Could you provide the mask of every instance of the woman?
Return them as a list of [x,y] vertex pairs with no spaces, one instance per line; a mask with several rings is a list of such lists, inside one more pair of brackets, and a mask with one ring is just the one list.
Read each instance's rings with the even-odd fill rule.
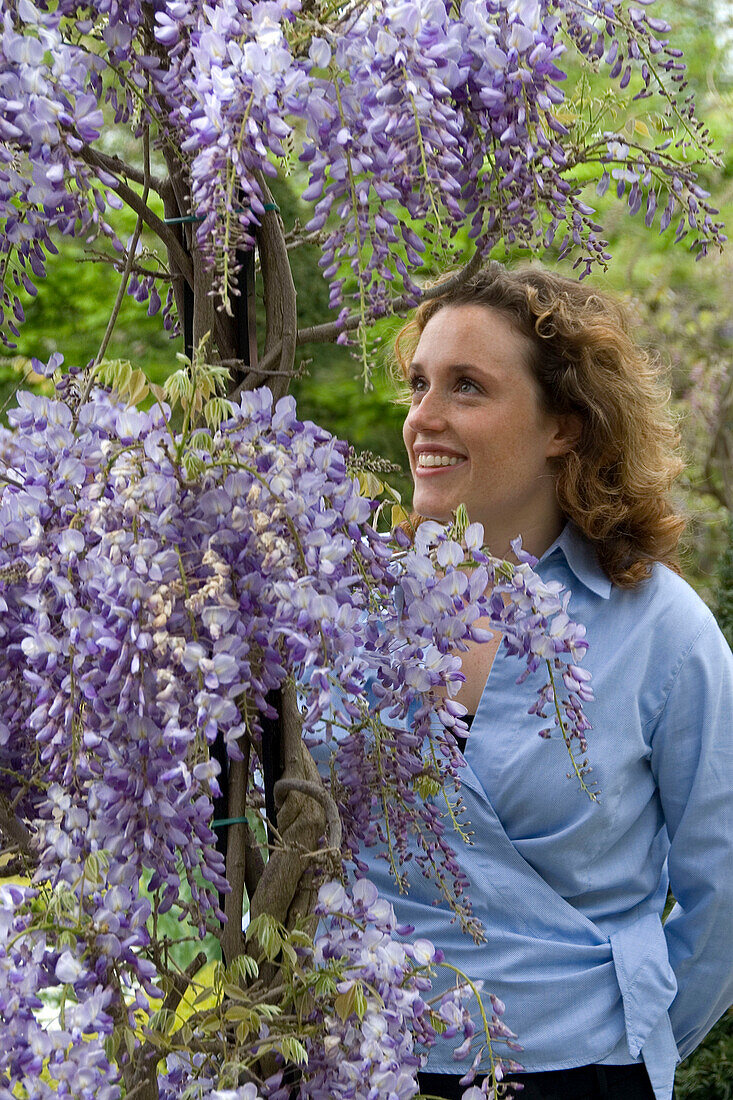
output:
[[[539,560],[538,573],[571,589],[570,614],[586,626],[595,701],[588,704],[589,754],[600,799],[594,803],[567,778],[567,753],[562,739],[541,740],[529,710],[536,684],[517,685],[517,662],[495,642],[474,646],[462,659],[466,679],[458,698],[475,717],[465,747],[462,792],[475,843],[455,846],[472,886],[473,910],[485,925],[486,943],[477,946],[461,934],[430,884],[413,880],[408,897],[398,897],[379,859],[373,860],[369,875],[393,900],[399,917],[443,949],[448,960],[507,1002],[507,1021],[522,1042],[524,1100],[671,1098],[675,1064],[695,1047],[732,999],[733,890],[731,880],[733,659],[712,615],[677,572],[676,549],[683,525],[667,494],[682,465],[675,454],[676,436],[656,367],[633,341],[622,308],[587,286],[535,269],[511,273],[495,263],[468,282],[424,303],[397,339],[397,354],[412,394],[403,432],[414,482],[414,509],[421,516],[446,522],[461,501],[483,528],[492,553],[505,557],[516,534]],[[420,1087],[431,1096],[458,1097],[462,1091],[448,1041],[433,1050]],[[668,884],[678,902],[662,928]]]

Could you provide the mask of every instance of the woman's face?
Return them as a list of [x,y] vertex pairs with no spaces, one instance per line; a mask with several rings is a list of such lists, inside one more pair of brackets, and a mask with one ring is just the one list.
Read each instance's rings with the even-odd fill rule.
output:
[[506,555],[511,540],[521,533],[525,548],[539,556],[562,530],[563,518],[556,499],[551,460],[571,448],[563,419],[542,412],[537,385],[527,365],[531,346],[502,313],[481,305],[444,306],[430,319],[422,333],[408,375],[413,399],[402,430],[414,481],[413,507],[420,515],[447,522],[460,502],[466,504],[470,520],[483,523],[486,541],[495,555]]

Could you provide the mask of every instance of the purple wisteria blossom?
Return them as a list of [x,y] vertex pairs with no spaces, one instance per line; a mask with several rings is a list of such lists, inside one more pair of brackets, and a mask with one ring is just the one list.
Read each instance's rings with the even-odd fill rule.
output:
[[[260,760],[273,691],[294,682],[300,694],[303,738],[323,756],[333,752],[331,792],[342,818],[344,859],[357,861],[362,845],[385,843],[397,877],[410,847],[424,873],[435,876],[468,931],[479,937],[449,830],[429,793],[442,784],[454,789],[455,823],[460,827],[460,758],[452,735],[465,729],[454,695],[462,679],[459,652],[485,635],[475,620],[487,615],[529,675],[536,675],[538,728],[551,702],[572,756],[575,738],[584,754],[589,677],[580,666],[586,642],[566,612],[568,594],[541,581],[518,543],[514,565],[488,556],[479,525],[454,530],[424,522],[412,545],[397,547],[371,525],[374,509],[348,471],[346,446],[312,423],[299,422],[292,397],[274,404],[269,389],[247,392],[217,429],[176,437],[165,404],[144,412],[120,404],[98,387],[79,405],[72,373],[61,378],[56,399],[21,392],[0,445],[3,460],[0,516],[0,811],[13,825],[33,890],[10,888],[2,894],[5,934],[0,956],[7,1005],[0,1026],[0,1066],[11,1087],[31,1070],[40,1077],[52,1064],[72,1096],[116,1097],[117,1081],[102,1040],[122,1028],[127,1037],[116,1062],[122,1070],[144,1039],[137,1017],[166,992],[155,921],[172,910],[204,932],[222,930],[221,897],[230,889],[211,821],[221,770],[212,748],[222,738],[232,761],[250,759],[248,805],[261,796]],[[387,1029],[402,1060],[393,1087],[407,1097],[431,1031],[417,994],[436,956],[429,944],[393,945],[394,917],[363,882],[348,904],[373,931],[318,942],[314,965],[336,952],[364,982],[383,948],[396,967],[382,994],[414,1020],[408,1037],[397,1019]],[[383,1026],[373,1011],[362,1017],[360,1033],[338,1030],[325,1010],[302,1095],[324,1097],[350,1061],[335,1055],[337,1044],[357,1044],[374,1081],[388,1071],[376,1053]],[[173,1100],[192,1084],[221,1092],[202,1041],[201,1054],[177,1052],[160,1080],[160,1095]],[[42,1023],[43,996],[64,989],[59,1029]],[[248,1040],[250,1051],[266,1040],[255,1030]],[[464,1021],[463,1008],[437,1008]]]
[[[51,935],[33,921],[32,913],[37,892],[26,888],[0,885],[0,1013],[2,1036],[0,1051],[0,1095],[10,1098],[15,1095],[13,1086],[21,1084],[27,1094],[45,1100],[60,1096],[118,1100],[120,1093],[117,1073],[106,1052],[104,1041],[112,1032],[113,1021],[108,1011],[113,997],[112,991],[99,983],[80,959],[68,950],[60,952]],[[41,996],[53,987],[66,989],[74,1002],[65,1011],[62,1026],[44,1026],[39,1017],[44,1006]]]
[[[690,234],[698,257],[722,239],[720,222],[697,178],[689,143],[704,162],[711,150],[685,91],[685,68],[666,24],[647,3],[635,7],[622,0],[463,0],[460,6],[440,0],[384,0],[368,5],[330,5],[327,14],[301,11],[300,0],[158,0],[156,4],[26,0],[6,0],[0,27],[0,183],[1,333],[11,341],[24,317],[21,292],[34,293],[58,232],[91,241],[102,233],[122,257],[127,250],[114,227],[114,210],[127,202],[143,213],[129,187],[129,177],[170,204],[170,188],[147,166],[125,166],[99,146],[106,105],[116,122],[156,141],[175,180],[177,222],[189,220],[218,292],[226,301],[244,249],[253,246],[266,209],[264,182],[299,155],[309,173],[302,197],[314,206],[308,227],[322,235],[322,263],[334,309],[363,321],[390,310],[394,295],[418,296],[416,277],[426,246],[455,262],[454,234],[465,223],[483,256],[500,240],[541,250],[557,238],[583,271],[610,258],[591,200],[578,182],[580,174],[602,192],[609,187],[651,226],[659,208],[662,231],[677,219],[676,239]],[[566,56],[573,50],[631,99],[647,99],[684,130],[685,156],[676,155],[675,132],[663,125],[656,139],[633,141],[611,131],[581,140],[563,119]],[[154,272],[133,262],[126,291],[156,312],[161,302]],[[146,220],[164,239],[174,268],[181,260],[153,214]]]
[[[513,1035],[500,1019],[505,1007],[494,998],[488,1013],[486,1034],[477,1035],[468,1007],[475,992],[459,984],[441,997],[430,998],[431,976],[442,963],[442,954],[429,941],[420,939],[410,942],[400,938],[411,930],[397,926],[392,906],[379,896],[374,884],[361,878],[349,893],[337,882],[325,883],[319,892],[317,913],[326,919],[325,930],[315,942],[314,959],[316,970],[333,972],[337,980],[337,1011],[327,1018],[325,1038],[309,1051],[308,1073],[300,1094],[303,1100],[369,1100],[376,1095],[408,1100],[418,1093],[417,1073],[424,1063],[424,1053],[438,1037],[462,1039],[456,1049],[457,1059],[467,1059],[472,1045],[485,1046],[504,1041]],[[493,1068],[501,1079],[501,1061],[492,1055]]]

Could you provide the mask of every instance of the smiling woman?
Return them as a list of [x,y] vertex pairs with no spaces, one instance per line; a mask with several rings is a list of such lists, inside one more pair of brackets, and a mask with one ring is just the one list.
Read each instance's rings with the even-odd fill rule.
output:
[[481,522],[493,553],[503,557],[509,553],[511,540],[521,531],[526,549],[539,556],[562,530],[563,520],[556,494],[552,460],[569,451],[580,427],[577,417],[552,415],[544,411],[541,394],[528,365],[531,355],[530,343],[502,312],[478,304],[450,305],[434,313],[423,329],[408,371],[411,405],[402,430],[414,480],[414,508],[423,516],[448,521],[458,501],[466,504],[471,520]]
[[[481,521],[491,552],[506,556],[516,535],[539,561],[535,568],[545,582],[573,589],[568,613],[584,624],[589,648],[581,675],[592,674],[596,698],[587,703],[589,755],[600,799],[568,792],[563,739],[546,729],[538,739],[529,682],[521,683],[497,632],[491,644],[473,644],[461,655],[464,680],[457,698],[474,716],[463,744],[462,797],[474,842],[457,853],[487,940],[476,947],[456,930],[449,907],[427,886],[414,882],[407,898],[397,895],[381,860],[366,852],[370,875],[404,920],[443,950],[447,960],[507,1002],[507,1020],[521,1038],[523,1100],[671,1100],[676,1062],[693,1050],[733,998],[733,972],[718,948],[732,937],[733,760],[730,752],[733,709],[733,657],[711,614],[679,574],[676,554],[684,520],[674,510],[669,491],[681,467],[665,383],[655,360],[634,343],[623,307],[593,288],[534,268],[513,273],[494,263],[468,282],[424,303],[397,338],[396,356],[411,394],[403,432],[414,482],[415,518],[448,521],[461,503],[472,522]],[[421,1084],[424,1094],[460,1097],[448,1043],[433,1049]],[[669,885],[678,902],[663,927],[661,920]]]
[[[668,403],[668,390],[656,359],[635,343],[630,332],[631,322],[620,303],[587,284],[550,274],[537,266],[514,274],[493,263],[471,280],[425,302],[398,335],[395,348],[399,369],[418,399],[427,384],[411,377],[420,375],[424,353],[458,370],[457,390],[472,392],[483,381],[488,387],[484,401],[504,400],[496,419],[481,418],[480,436],[501,428],[507,417],[516,412],[516,421],[493,451],[493,461],[500,458],[504,477],[512,458],[519,472],[547,428],[556,430],[547,459],[559,508],[593,543],[605,572],[617,585],[634,587],[657,561],[676,567],[677,547],[685,522],[675,511],[668,491],[683,467],[677,450],[678,436]],[[477,482],[492,476],[492,444],[485,438],[487,466],[478,474]],[[411,451],[411,412],[403,430],[414,477],[417,465]],[[416,484],[415,512],[435,519],[432,512],[422,513]],[[522,409],[520,395],[507,393],[507,387],[522,390],[526,404]],[[486,530],[490,537],[497,516],[493,513]]]

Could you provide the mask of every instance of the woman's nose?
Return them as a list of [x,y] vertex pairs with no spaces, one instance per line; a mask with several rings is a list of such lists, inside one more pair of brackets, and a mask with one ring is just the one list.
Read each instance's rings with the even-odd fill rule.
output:
[[412,431],[418,433],[422,431],[439,431],[444,429],[447,423],[445,403],[437,391],[429,390],[421,396],[419,401],[412,405],[407,414],[406,423]]

